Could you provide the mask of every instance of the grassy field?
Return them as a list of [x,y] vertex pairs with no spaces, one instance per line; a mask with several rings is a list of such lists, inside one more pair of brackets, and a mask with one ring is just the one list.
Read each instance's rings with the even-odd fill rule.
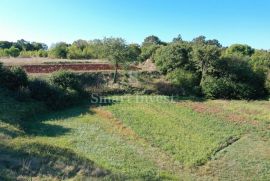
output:
[[[9,97],[8,93],[0,92],[0,137],[1,141],[0,150],[0,178],[32,178],[71,179],[78,180],[84,177],[90,177],[94,180],[237,180],[267,180],[270,176],[270,136],[269,132],[270,126],[270,101],[229,101],[217,100],[213,101],[172,99],[162,96],[115,96],[106,98],[111,102],[103,106],[91,106],[87,104],[59,112],[47,113],[39,103],[33,102],[21,103]],[[29,110],[34,110],[30,115]]]

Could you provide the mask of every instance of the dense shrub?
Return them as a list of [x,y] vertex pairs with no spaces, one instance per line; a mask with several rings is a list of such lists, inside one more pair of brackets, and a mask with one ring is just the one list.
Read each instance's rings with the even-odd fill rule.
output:
[[138,61],[140,56],[141,52],[140,46],[136,44],[130,44],[128,47],[128,53],[132,61],[134,62]]
[[179,89],[179,93],[183,94],[184,95],[195,94],[199,95],[200,94],[200,90],[199,86],[200,80],[196,74],[182,69],[178,69],[173,71],[168,74],[167,75],[168,80]]
[[261,93],[256,90],[256,87],[253,86],[246,83],[238,82],[236,82],[231,79],[227,77],[220,78],[216,78],[208,76],[204,80],[202,84],[202,90],[205,96],[208,98],[217,99],[215,98],[230,99],[253,99],[259,97],[261,97],[257,95]]
[[259,70],[253,70],[251,65],[247,61],[242,59],[239,56],[238,58],[234,56],[232,57],[226,58],[225,61],[219,69],[220,73],[219,77],[228,77],[235,82],[236,82],[248,85],[253,88],[256,92],[255,97],[249,97],[252,98],[259,98],[265,96],[265,87],[266,75],[263,71]]
[[148,59],[152,59],[152,57],[157,49],[160,48],[160,45],[153,44],[151,45],[146,45],[142,46],[141,50],[141,54],[139,58],[140,61],[144,61]]
[[1,49],[0,47],[0,57],[8,57],[9,56],[5,50],[6,49]]
[[20,50],[19,49],[14,47],[13,45],[11,48],[7,49],[0,49],[0,57],[18,57],[20,53]]
[[254,69],[257,70],[262,70],[266,72],[268,72],[270,69],[270,52],[268,51],[261,50],[257,50],[252,56],[251,59],[251,63]]
[[107,77],[110,75],[105,75],[104,73],[98,72],[94,72],[92,73],[85,73],[77,74],[77,76],[80,82],[80,84],[82,87],[83,88],[87,88],[92,87],[96,88],[101,87],[106,83],[106,80],[107,82],[109,78]]
[[247,56],[251,56],[254,52],[255,50],[251,47],[247,45],[237,44],[233,44],[235,45],[232,45],[228,48],[226,50],[226,54],[229,55]]
[[32,51],[28,51],[22,50],[24,51],[21,51],[19,56],[23,58],[39,57],[46,57],[48,56],[48,52],[45,50],[40,50],[36,51],[38,50]]
[[70,46],[68,49],[67,58],[70,59],[82,59],[86,58],[84,56],[83,50],[78,47],[74,45]]
[[161,71],[164,73],[168,73],[174,70],[179,68],[186,69],[188,68],[190,62],[189,61],[189,54],[190,50],[183,44],[179,43],[175,43],[167,46],[164,46],[156,50],[155,54],[154,55],[154,60],[156,64],[160,71]]
[[48,57],[48,51],[44,50],[38,50],[37,54],[38,54],[39,57]]
[[54,58],[67,58],[68,50],[68,44],[64,43],[65,42],[61,42],[56,44],[50,49],[49,53],[49,57]]
[[79,101],[79,93],[73,90],[64,90],[56,86],[52,85],[47,82],[43,80],[36,79],[31,81],[30,80],[29,86],[30,94],[32,98],[45,103],[48,107],[55,110],[60,109],[62,109],[75,104],[75,103]]
[[80,91],[82,90],[80,82],[78,77],[75,73],[68,71],[60,70],[62,71],[60,71],[53,73],[51,77],[50,76],[50,80],[52,84],[61,88],[65,90],[69,90],[67,89],[73,90]]
[[266,76],[265,87],[268,94],[269,96],[270,94],[270,71],[269,71]]
[[5,87],[12,90],[18,90],[19,88],[27,86],[28,82],[28,78],[26,73],[22,68],[18,67],[13,67],[10,69],[6,68],[1,65],[0,70],[0,84]]

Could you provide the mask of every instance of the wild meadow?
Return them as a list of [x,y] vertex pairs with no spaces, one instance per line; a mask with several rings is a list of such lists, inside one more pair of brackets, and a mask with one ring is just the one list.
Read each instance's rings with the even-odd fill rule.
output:
[[56,44],[49,49],[44,44],[22,40],[15,42],[0,41],[0,56],[5,57],[0,65],[0,180],[152,180],[268,180],[270,176],[270,110],[269,93],[270,51],[253,49],[250,45],[236,44],[224,48],[216,39],[208,40],[203,35],[187,42],[179,36],[171,42],[164,42],[155,36],[148,36],[141,45],[129,44],[122,38],[106,38],[99,40],[79,40],[69,44],[62,42]]

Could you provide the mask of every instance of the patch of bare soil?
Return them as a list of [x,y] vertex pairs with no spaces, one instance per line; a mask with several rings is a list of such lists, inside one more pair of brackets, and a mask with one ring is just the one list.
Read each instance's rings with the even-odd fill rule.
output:
[[259,122],[255,120],[249,120],[251,119],[241,114],[239,114],[235,112],[229,112],[223,109],[221,106],[217,105],[207,105],[206,103],[196,102],[186,102],[184,103],[180,103],[183,105],[190,108],[195,111],[199,113],[209,114],[220,117],[220,118],[234,122],[241,123],[246,123],[250,124],[254,126],[258,126],[259,124]]
[[138,67],[139,68],[143,71],[149,71],[150,72],[157,71],[156,65],[153,63],[151,59],[148,59],[144,62],[139,64]]

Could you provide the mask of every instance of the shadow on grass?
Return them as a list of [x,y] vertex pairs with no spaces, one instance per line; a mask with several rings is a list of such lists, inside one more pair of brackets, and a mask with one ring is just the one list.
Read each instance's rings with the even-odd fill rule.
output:
[[14,130],[12,130],[2,127],[0,127],[0,133],[2,133],[2,134],[7,136],[11,138],[14,138],[21,135],[22,133],[18,131]]
[[92,161],[85,158],[80,157],[75,153],[67,149],[46,145],[35,143],[30,143],[14,147],[8,145],[4,143],[0,143],[0,180],[15,180],[19,177],[21,178],[28,179],[34,177],[38,177],[55,178],[63,180],[76,177],[78,176],[90,178],[110,178],[123,177],[119,176],[113,175],[108,171],[99,167]]
[[91,112],[91,107],[102,106],[112,105],[112,104],[116,103],[116,101],[109,99],[105,99],[105,98],[96,103],[93,103],[87,102],[83,104],[76,107],[72,107],[64,110],[54,112],[50,112],[45,114],[39,115],[37,115],[31,118],[23,118],[20,125],[21,127],[27,135],[38,136],[42,136],[55,137],[63,135],[70,131],[71,131],[71,129],[62,127],[63,126],[57,125],[53,125],[46,123],[46,121],[63,120],[71,119],[80,116],[87,114],[95,114],[92,110]]

